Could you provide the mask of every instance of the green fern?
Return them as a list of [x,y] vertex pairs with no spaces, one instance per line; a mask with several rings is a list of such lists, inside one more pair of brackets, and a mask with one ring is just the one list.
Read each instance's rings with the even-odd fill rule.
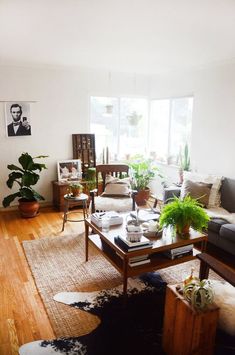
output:
[[174,196],[173,201],[164,206],[159,221],[161,229],[168,226],[177,226],[179,231],[183,230],[184,226],[189,225],[194,229],[198,231],[202,231],[202,230],[207,228],[208,222],[210,219],[202,207],[198,200],[194,199],[187,195],[183,200]]

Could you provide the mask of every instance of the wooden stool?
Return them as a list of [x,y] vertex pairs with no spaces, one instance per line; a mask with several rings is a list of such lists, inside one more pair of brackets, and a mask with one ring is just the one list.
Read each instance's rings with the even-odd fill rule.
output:
[[219,313],[219,309],[215,304],[209,305],[205,311],[197,310],[190,305],[184,298],[183,296],[176,291],[176,285],[167,286],[164,318],[163,337],[163,341],[162,346],[167,355],[192,355],[190,354],[199,355],[211,355],[214,353],[214,349],[216,330]]
[[[64,195],[64,211],[63,222],[62,231],[64,231],[64,226],[67,221],[72,222],[81,222],[85,221],[85,218],[88,217],[87,209],[87,205],[88,195],[81,193],[79,196],[75,197],[73,197],[68,194]],[[68,219],[68,214],[71,213],[69,210],[70,207],[75,205],[75,203],[78,204],[79,202],[81,203],[83,212],[83,219]],[[77,212],[71,211],[74,213],[81,213],[77,211],[75,211]]]

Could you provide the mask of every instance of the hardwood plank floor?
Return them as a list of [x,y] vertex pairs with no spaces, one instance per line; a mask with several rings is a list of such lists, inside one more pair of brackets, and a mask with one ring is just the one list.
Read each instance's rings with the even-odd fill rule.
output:
[[55,211],[51,208],[41,208],[40,213],[37,217],[30,219],[24,219],[20,218],[18,211],[6,211],[0,212],[0,312],[0,355],[14,355],[18,353],[18,347],[24,343],[40,339],[49,339],[55,337],[43,304],[38,293],[24,254],[21,244],[23,240],[32,240],[49,236],[58,236],[73,233],[81,233],[84,229],[84,224],[67,222],[65,226],[65,231],[61,233],[63,213]]
[[31,219],[24,219],[20,218],[18,211],[6,211],[0,212],[0,317],[0,355],[14,355],[18,354],[18,347],[24,343],[40,339],[49,339],[55,337],[43,304],[37,290],[21,245],[22,241],[36,239],[48,236],[57,236],[73,233],[81,233],[84,229],[84,224],[67,222],[65,227],[65,231],[61,233],[63,213],[55,211],[51,208],[41,208],[39,215]]

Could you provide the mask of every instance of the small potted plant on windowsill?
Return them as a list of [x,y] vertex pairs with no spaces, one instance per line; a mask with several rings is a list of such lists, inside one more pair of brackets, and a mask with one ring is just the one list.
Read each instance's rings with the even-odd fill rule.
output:
[[162,228],[170,226],[174,227],[176,231],[179,235],[183,236],[189,233],[189,228],[191,227],[197,231],[202,231],[207,228],[209,219],[209,217],[201,206],[202,206],[197,200],[190,197],[191,196],[187,196],[183,199],[176,197],[174,197],[172,202],[165,205],[161,213],[159,221],[160,225],[160,228]]
[[8,169],[12,171],[9,175],[6,184],[10,189],[13,187],[14,183],[18,183],[19,188],[18,192],[11,194],[4,198],[2,203],[5,208],[9,206],[15,199],[15,198],[19,197],[19,207],[18,207],[22,217],[27,218],[36,216],[38,212],[39,208],[38,200],[44,200],[44,197],[42,196],[31,187],[39,181],[40,175],[36,171],[40,172],[47,167],[43,164],[37,163],[33,160],[48,157],[43,155],[32,158],[28,153],[22,153],[18,160],[21,166],[20,167],[13,164],[7,165]]
[[149,199],[150,194],[150,190],[148,186],[150,182],[156,175],[162,178],[163,178],[163,176],[160,172],[159,168],[155,165],[151,159],[147,159],[142,156],[137,156],[133,157],[131,162],[128,162],[129,165],[131,169],[132,179],[132,189],[137,191],[135,198],[137,205],[145,205],[147,200]]

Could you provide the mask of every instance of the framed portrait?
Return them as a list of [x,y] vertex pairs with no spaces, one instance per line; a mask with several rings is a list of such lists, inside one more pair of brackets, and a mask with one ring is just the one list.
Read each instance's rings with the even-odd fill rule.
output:
[[5,102],[5,113],[6,129],[6,133],[8,137],[24,136],[31,136],[31,127],[30,106],[31,102],[19,102],[13,101],[15,102]]
[[61,161],[57,162],[58,181],[65,181],[63,182],[70,181],[76,181],[81,180],[82,176],[81,164],[81,160],[79,159],[75,160],[69,160]]

